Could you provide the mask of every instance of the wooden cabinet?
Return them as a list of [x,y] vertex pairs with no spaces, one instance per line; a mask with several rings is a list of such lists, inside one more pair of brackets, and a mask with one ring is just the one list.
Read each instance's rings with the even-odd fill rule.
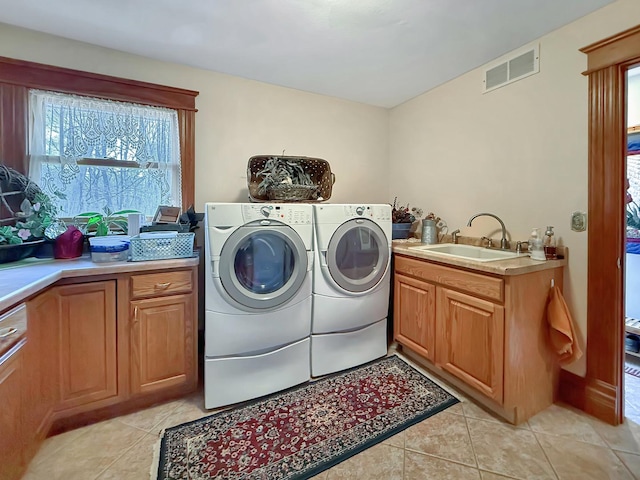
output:
[[440,287],[438,287],[438,314],[436,322],[438,332],[436,362],[439,367],[461,379],[495,401],[502,403],[503,397],[504,309],[500,305],[462,293]]
[[187,294],[131,301],[131,350],[130,365],[132,393],[148,393],[165,389],[170,387],[187,386],[194,384],[196,380],[195,351],[196,346],[194,342],[196,326],[195,322],[193,294]]
[[23,427],[23,417],[25,413],[23,406],[23,400],[26,396],[25,390],[26,380],[23,370],[23,348],[26,341],[23,340],[0,358],[0,397],[1,401],[0,410],[0,478],[8,480],[18,479],[22,474],[26,463],[25,452],[25,438],[27,433]]
[[101,401],[100,406],[115,402],[118,395],[118,372],[116,342],[116,291],[115,280],[56,287],[59,304],[58,332],[60,344],[58,361],[60,376],[60,396],[57,409],[62,410]]
[[410,355],[415,354],[426,366],[511,422],[518,424],[550,405],[555,397],[559,367],[549,344],[546,307],[551,281],[562,287],[562,266],[515,275],[488,274],[432,263],[428,261],[400,255],[395,256],[394,304],[394,338]]
[[147,273],[120,272],[65,279],[27,300],[26,309],[20,308],[21,322],[17,332],[24,337],[0,358],[0,479],[18,479],[46,435],[141,408],[163,400],[192,392],[197,388],[197,287],[196,266],[162,270],[158,261],[159,268]]
[[53,407],[58,404],[60,398],[59,379],[59,366],[57,360],[59,356],[59,301],[56,289],[51,289],[39,295],[27,303],[27,312],[29,320],[28,343],[26,347],[26,362],[29,379],[27,386],[28,393],[25,402],[27,413],[25,424],[25,429],[31,433],[31,445],[33,450],[37,449],[39,442],[45,438],[50,426]]
[[435,357],[436,287],[432,284],[396,273],[394,281],[395,300],[394,305],[394,325],[395,337],[398,342],[411,348],[428,360],[435,361]]

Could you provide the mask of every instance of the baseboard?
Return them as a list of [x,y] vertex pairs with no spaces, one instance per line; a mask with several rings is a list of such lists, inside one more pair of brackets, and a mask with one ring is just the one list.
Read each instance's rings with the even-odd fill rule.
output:
[[619,425],[621,416],[617,410],[617,399],[619,392],[617,392],[617,387],[599,380],[582,377],[566,370],[561,370],[558,396],[560,400],[601,420],[612,425]]

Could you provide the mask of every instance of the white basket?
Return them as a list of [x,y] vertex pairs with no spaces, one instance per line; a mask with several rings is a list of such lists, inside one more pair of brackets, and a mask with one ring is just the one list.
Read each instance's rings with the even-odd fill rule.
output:
[[132,237],[130,244],[131,261],[136,261],[155,260],[177,258],[184,258],[193,256],[194,233],[177,233],[177,235],[171,236],[155,236],[155,238],[143,238],[139,235]]

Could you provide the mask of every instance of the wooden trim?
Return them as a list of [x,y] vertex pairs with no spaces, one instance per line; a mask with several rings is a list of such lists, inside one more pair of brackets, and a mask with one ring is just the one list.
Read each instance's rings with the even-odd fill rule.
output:
[[0,56],[0,82],[30,88],[53,90],[60,92],[84,95],[162,107],[195,111],[195,98],[200,92],[134,80],[76,70],[20,60]]
[[584,410],[585,412],[613,425],[621,423],[624,416],[619,400],[624,398],[621,391],[622,383],[616,386],[597,380],[587,381],[585,392],[585,403]]
[[636,126],[629,127],[627,128],[627,132],[628,134],[633,133],[640,132],[640,125],[636,125]]
[[619,65],[630,61],[638,57],[638,45],[640,45],[640,24],[620,33],[582,48],[580,51],[588,55],[588,68],[585,74],[590,74],[595,71],[610,67]]
[[28,90],[23,86],[0,83],[0,163],[21,172],[26,172],[28,167],[27,148],[28,114]]
[[[626,72],[630,65],[640,62],[640,25],[581,49],[588,56],[589,98],[589,164],[588,197],[591,234],[588,239],[587,340],[587,369],[583,387],[575,380],[561,387],[562,396],[582,406],[585,411],[615,425],[624,421],[623,367],[624,361],[624,278],[626,207]],[[570,378],[564,372],[562,378]]]
[[574,374],[563,369],[560,374],[559,399],[575,407],[608,423],[616,425],[621,422],[617,419],[622,416],[622,412],[618,411],[618,398],[622,397],[621,386],[617,387],[597,380],[592,381],[588,379]]
[[561,368],[559,376],[558,399],[580,410],[585,410],[586,398],[586,379],[573,373]]
[[182,208],[183,212],[187,211],[189,207],[195,204],[195,112],[188,110],[182,109],[178,111],[178,120],[180,143],[181,164]]

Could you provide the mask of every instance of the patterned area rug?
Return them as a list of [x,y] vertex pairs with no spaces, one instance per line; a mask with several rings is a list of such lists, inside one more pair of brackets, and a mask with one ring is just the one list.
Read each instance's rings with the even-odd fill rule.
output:
[[354,369],[329,376],[239,407],[165,430],[161,443],[157,478],[161,480],[178,479],[244,479],[287,480],[308,478],[457,403],[457,399],[396,356],[391,356]]

